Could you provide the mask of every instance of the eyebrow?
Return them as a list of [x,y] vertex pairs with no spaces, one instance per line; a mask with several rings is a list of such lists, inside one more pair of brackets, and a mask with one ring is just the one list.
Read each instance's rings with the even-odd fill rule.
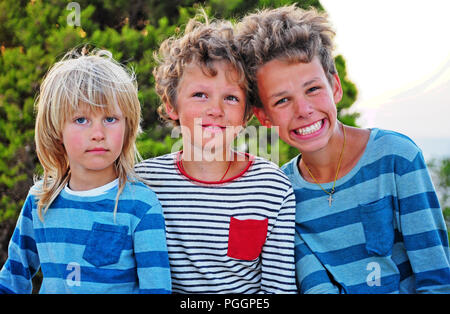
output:
[[208,86],[203,84],[194,82],[194,83],[191,84],[187,87],[185,87],[185,90],[188,90],[190,92],[192,90],[203,90],[208,89]]
[[278,92],[273,94],[268,98],[277,98],[283,96],[283,95],[289,93],[286,91],[280,91],[282,92]]
[[[195,83],[190,86],[191,87],[186,88],[187,92],[189,93],[193,92],[204,91],[208,92],[211,90],[211,86],[209,84]],[[231,85],[226,85],[223,89],[224,92],[229,93],[238,93],[240,92],[245,94],[245,93],[242,87],[237,84],[229,84]]]
[[[314,83],[320,79],[318,77],[314,77],[314,78],[302,84],[302,86],[303,88],[308,86]],[[270,98],[276,98],[284,95],[288,93],[288,91],[284,90],[279,92],[278,92],[271,95]]]
[[304,87],[305,87],[314,83],[319,80],[321,80],[317,77],[314,78],[306,82],[301,86]]

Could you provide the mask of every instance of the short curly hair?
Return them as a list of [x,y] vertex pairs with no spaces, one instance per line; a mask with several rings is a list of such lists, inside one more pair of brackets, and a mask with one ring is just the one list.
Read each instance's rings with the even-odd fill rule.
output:
[[206,23],[199,22],[197,17],[190,19],[186,26],[184,33],[181,37],[174,36],[167,39],[161,44],[158,54],[155,54],[155,59],[158,64],[153,71],[156,93],[160,96],[162,103],[158,109],[158,114],[163,120],[171,122],[175,125],[179,125],[179,122],[171,119],[165,109],[165,103],[170,104],[173,108],[177,108],[176,100],[178,87],[186,67],[193,62],[199,65],[205,75],[212,76],[217,75],[217,71],[214,67],[213,61],[227,61],[238,74],[238,83],[246,95],[245,112],[243,119],[246,123],[252,116],[252,111],[251,106],[248,102],[248,85],[241,56],[238,51],[234,36],[234,28],[230,21],[218,20],[211,22],[205,17]]
[[295,4],[274,9],[266,9],[247,15],[236,26],[236,41],[239,45],[239,49],[244,61],[245,68],[250,87],[249,100],[255,107],[263,107],[258,95],[257,82],[256,76],[258,69],[266,63],[274,59],[284,60],[290,62],[299,62],[310,63],[315,56],[319,57],[323,68],[329,82],[333,85],[333,76],[337,71],[332,54],[333,48],[333,38],[335,34],[329,22],[325,13],[319,13],[315,8],[305,10],[298,8]]

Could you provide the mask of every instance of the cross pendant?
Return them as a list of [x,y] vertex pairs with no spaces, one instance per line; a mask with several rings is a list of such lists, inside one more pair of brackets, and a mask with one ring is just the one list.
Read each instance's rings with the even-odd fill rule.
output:
[[334,187],[333,187],[329,194],[328,200],[329,204],[329,207],[331,207],[333,199],[332,196],[334,193],[335,192]]
[[332,201],[333,201],[332,194],[330,194],[328,198],[329,207],[331,207]]

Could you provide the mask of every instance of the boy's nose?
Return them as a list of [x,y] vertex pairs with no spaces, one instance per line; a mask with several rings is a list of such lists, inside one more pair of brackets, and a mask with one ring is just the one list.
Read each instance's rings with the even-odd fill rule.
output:
[[313,112],[313,108],[311,104],[307,100],[300,98],[299,98],[295,100],[295,114],[297,118],[307,118],[311,116]]
[[91,139],[91,140],[96,141],[101,141],[105,139],[105,134],[102,123],[94,123],[92,128]]
[[208,115],[213,116],[221,116],[224,114],[222,101],[217,99],[214,99],[211,103],[206,112]]

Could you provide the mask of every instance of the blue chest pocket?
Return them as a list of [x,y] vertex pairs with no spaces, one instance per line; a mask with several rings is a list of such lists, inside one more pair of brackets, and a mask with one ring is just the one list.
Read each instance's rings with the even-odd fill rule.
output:
[[364,205],[360,205],[360,213],[366,239],[366,249],[370,255],[381,256],[386,256],[391,254],[394,241],[394,231],[393,218],[394,210],[391,199],[390,197],[386,197],[378,201]]
[[92,229],[88,238],[83,256],[83,258],[94,266],[99,267],[117,263],[118,262],[126,240],[128,231],[128,226],[103,224],[96,222],[94,222]]

